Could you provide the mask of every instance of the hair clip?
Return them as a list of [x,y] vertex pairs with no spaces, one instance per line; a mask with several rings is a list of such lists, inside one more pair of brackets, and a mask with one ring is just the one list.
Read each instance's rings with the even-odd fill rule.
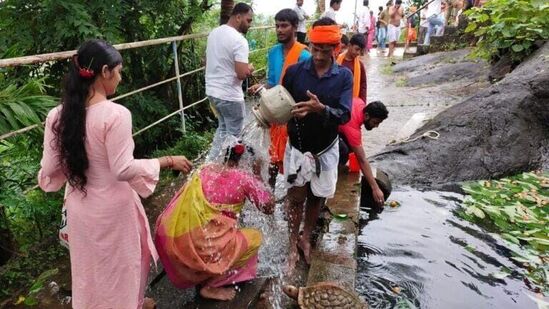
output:
[[[92,70],[88,68],[82,68],[79,63],[78,60],[78,54],[77,54],[73,56],[73,62],[75,66],[78,71],[80,77],[87,79],[91,78],[95,76],[95,72]],[[89,65],[90,67],[93,60],[93,58],[92,58]]]
[[80,77],[82,77],[88,79],[94,77],[95,74],[93,70],[84,68],[79,68],[79,73]]

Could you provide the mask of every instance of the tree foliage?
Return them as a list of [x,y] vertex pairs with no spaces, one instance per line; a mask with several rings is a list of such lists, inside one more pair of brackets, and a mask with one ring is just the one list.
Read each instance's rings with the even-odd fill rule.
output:
[[475,50],[475,54],[486,59],[497,59],[508,53],[514,61],[521,61],[535,50],[537,41],[546,41],[549,37],[549,2],[542,0],[489,0],[481,7],[472,8],[467,14],[469,18],[469,24],[465,31],[472,33],[479,39]]
[[43,78],[39,79],[33,79],[20,86],[14,83],[9,83],[0,81],[0,135],[28,126],[35,124],[40,123],[50,109],[56,105],[57,103],[55,98],[44,94],[46,91],[46,86]]

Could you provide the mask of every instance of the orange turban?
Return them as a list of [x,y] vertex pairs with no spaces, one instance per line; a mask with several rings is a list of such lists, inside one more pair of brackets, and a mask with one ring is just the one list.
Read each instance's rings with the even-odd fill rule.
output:
[[341,48],[341,39],[342,35],[341,34],[339,25],[328,25],[324,26],[317,26],[310,29],[308,34],[310,42],[314,44],[324,44],[335,45],[334,54],[334,58],[338,55]]
[[317,26],[310,29],[309,34],[309,42],[316,44],[324,44],[339,45],[341,41],[341,36],[340,29],[339,25],[329,25],[325,26]]

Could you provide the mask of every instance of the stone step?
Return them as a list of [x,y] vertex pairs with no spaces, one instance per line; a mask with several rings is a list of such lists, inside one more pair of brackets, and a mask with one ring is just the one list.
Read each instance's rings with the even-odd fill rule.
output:
[[312,254],[312,258],[307,281],[307,287],[320,282],[336,282],[346,288],[354,291],[356,279],[356,267],[357,227],[359,216],[359,173],[342,173],[339,174],[336,192],[333,199],[328,200],[327,206],[333,217],[328,226],[328,231],[323,234]]

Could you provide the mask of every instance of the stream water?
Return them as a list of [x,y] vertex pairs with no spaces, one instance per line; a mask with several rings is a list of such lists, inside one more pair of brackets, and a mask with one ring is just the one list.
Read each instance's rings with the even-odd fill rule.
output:
[[[513,263],[499,235],[491,234],[472,224],[457,217],[455,212],[463,197],[455,193],[437,192],[420,192],[406,187],[393,192],[389,199],[400,202],[400,207],[386,209],[378,219],[369,220],[364,212],[359,238],[357,284],[357,290],[368,302],[371,308],[537,308],[532,293],[527,290],[519,273],[521,269]],[[512,270],[510,275],[502,278],[501,272],[502,266]]]

